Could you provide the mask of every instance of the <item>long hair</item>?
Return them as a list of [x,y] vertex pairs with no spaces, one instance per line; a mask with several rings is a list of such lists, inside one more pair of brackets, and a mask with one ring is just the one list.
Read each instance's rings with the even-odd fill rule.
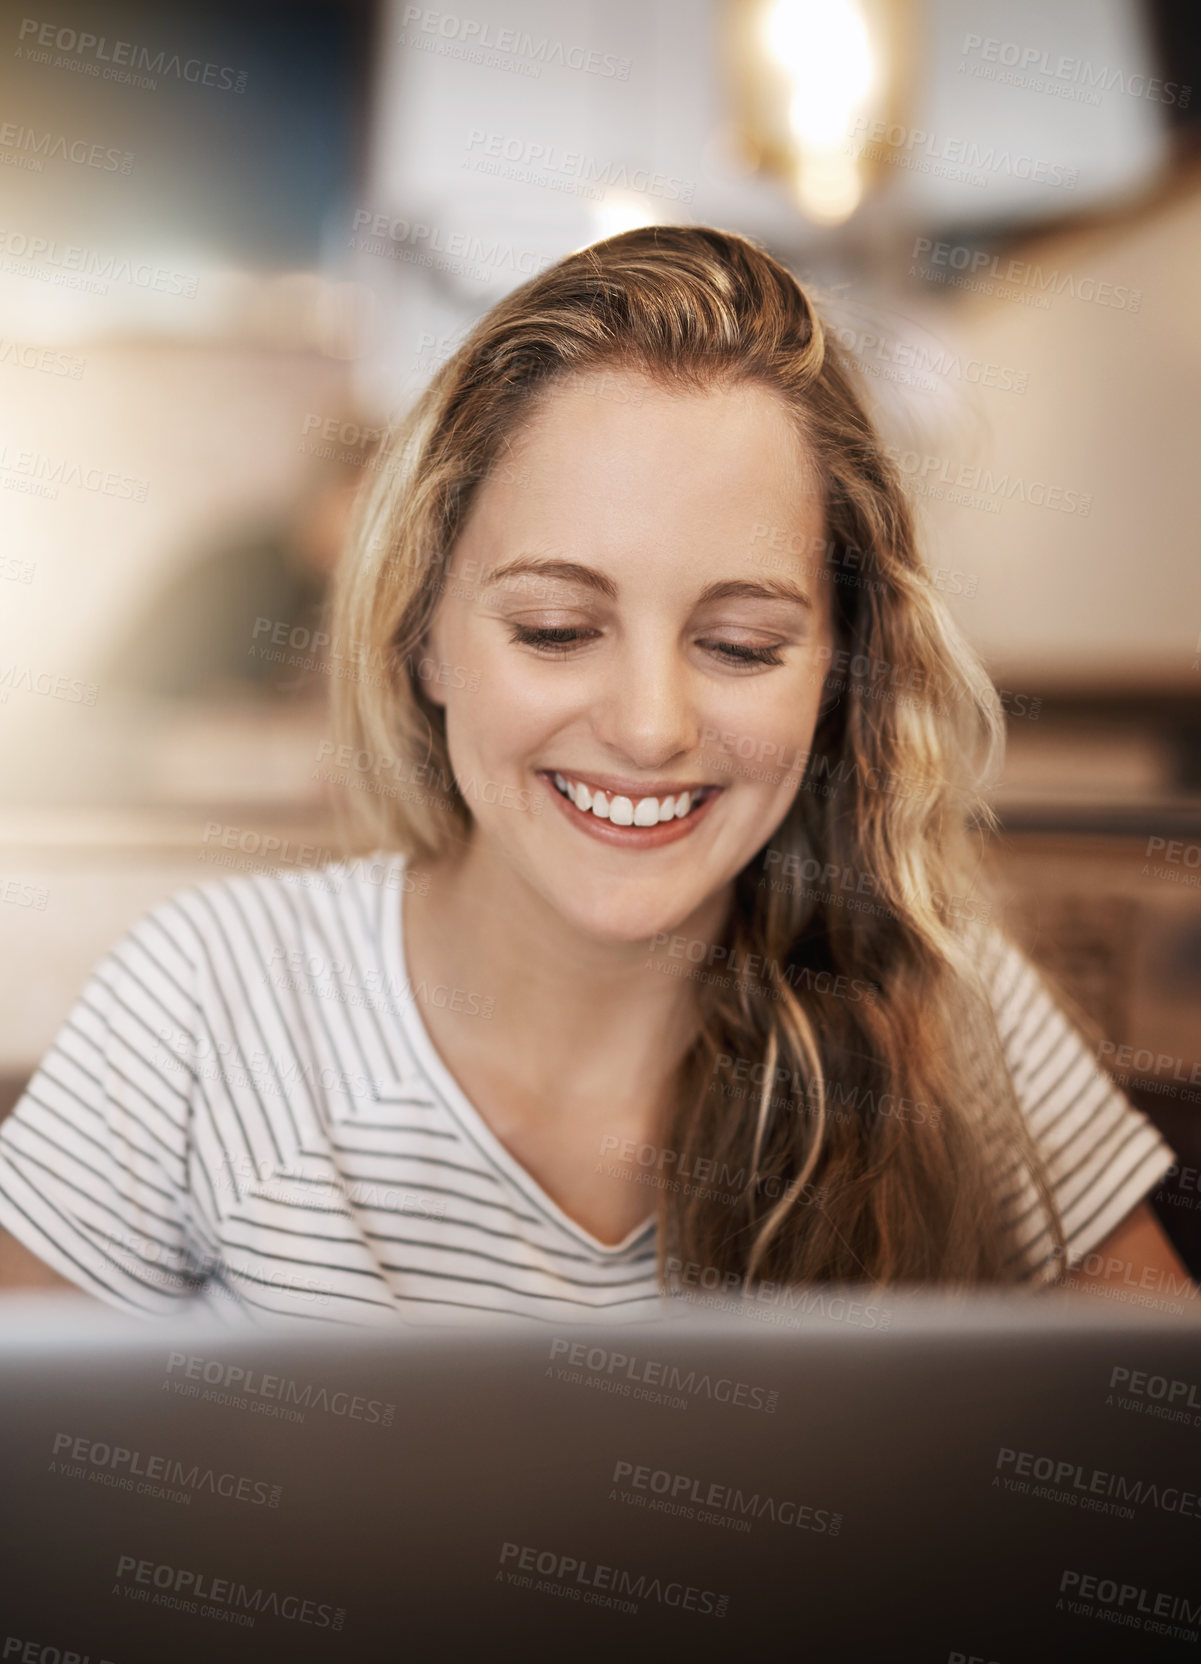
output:
[[[1023,1164],[1042,1203],[1057,1253],[1065,1252],[1059,1213],[1010,1080],[980,964],[989,939],[973,918],[973,827],[990,824],[980,793],[1002,752],[1003,722],[998,696],[922,565],[907,496],[866,411],[853,369],[796,279],[749,240],[709,228],[658,226],[629,231],[573,253],[503,298],[472,329],[380,452],[335,589],[332,629],[355,645],[365,672],[335,683],[336,738],[396,781],[393,788],[352,793],[370,839],[416,858],[442,856],[470,835],[471,813],[452,776],[441,708],[425,696],[416,654],[447,582],[451,551],[480,481],[498,467],[547,388],[571,373],[630,369],[679,392],[756,382],[782,398],[819,469],[826,511],[820,566],[831,587],[834,647],[813,745],[790,810],[769,844],[739,873],[719,964],[766,967],[757,983],[736,975],[694,973],[700,1032],[680,1068],[666,1141],[676,1179],[660,1186],[659,1273],[666,1283],[685,1264],[722,1283],[839,1281],[965,1283],[1019,1281],[1032,1270],[1011,1239],[997,1177],[1009,1162]],[[853,906],[835,879],[852,874]]]

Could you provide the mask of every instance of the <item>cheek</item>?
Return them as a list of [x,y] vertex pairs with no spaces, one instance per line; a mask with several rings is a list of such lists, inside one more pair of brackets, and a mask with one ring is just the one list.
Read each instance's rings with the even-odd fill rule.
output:
[[822,680],[814,668],[799,669],[783,683],[770,675],[728,688],[726,697],[713,701],[701,733],[704,765],[716,768],[721,776],[768,792],[798,781],[813,738],[819,709]]
[[446,709],[448,725],[458,716],[476,713],[485,686],[498,687],[497,667],[488,660],[488,644],[456,604],[447,604],[436,616],[426,634],[424,651],[433,664],[442,668],[441,676],[425,683],[424,690],[428,697]]
[[566,711],[566,686],[548,681],[544,667],[525,663],[508,642],[504,630],[495,626],[488,630],[466,631],[461,638],[463,662],[479,675],[475,689],[452,689],[446,699],[448,736],[453,750],[487,761],[492,769],[500,769],[513,762],[519,762],[561,725]]

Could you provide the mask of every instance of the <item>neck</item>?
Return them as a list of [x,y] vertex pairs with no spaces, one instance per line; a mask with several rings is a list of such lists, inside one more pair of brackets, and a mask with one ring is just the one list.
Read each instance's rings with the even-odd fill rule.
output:
[[[414,868],[430,876],[426,895],[405,894],[406,954],[413,978],[435,974],[441,982],[496,998],[487,1040],[501,1070],[517,1072],[531,1092],[555,1095],[570,1080],[572,1094],[602,1100],[661,1104],[669,1094],[676,1070],[699,1026],[693,982],[648,968],[648,940],[606,941],[581,933],[520,876],[505,859],[477,839],[461,854]],[[705,940],[715,940],[729,906],[729,893],[722,890],[674,928]]]

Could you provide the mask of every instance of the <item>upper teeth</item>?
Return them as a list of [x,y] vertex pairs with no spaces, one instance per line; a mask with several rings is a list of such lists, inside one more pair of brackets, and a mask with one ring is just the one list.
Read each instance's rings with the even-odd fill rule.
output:
[[664,797],[645,796],[636,800],[624,795],[615,795],[590,789],[585,783],[568,779],[556,772],[553,776],[556,787],[573,802],[577,808],[618,825],[647,827],[676,818],[683,818],[701,796],[700,792],[685,791]]

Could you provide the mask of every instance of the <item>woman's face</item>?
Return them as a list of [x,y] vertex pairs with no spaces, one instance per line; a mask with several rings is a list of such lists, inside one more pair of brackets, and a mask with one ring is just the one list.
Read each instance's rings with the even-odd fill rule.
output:
[[817,474],[779,399],[757,383],[701,393],[667,392],[633,373],[609,371],[555,384],[500,466],[482,482],[452,554],[450,574],[425,647],[438,669],[424,680],[428,694],[445,707],[450,762],[475,821],[472,834],[572,925],[596,940],[634,943],[677,928],[723,889],[772,836],[794,799],[814,734],[830,641],[830,587],[820,561],[792,560],[790,572],[770,550],[820,549],[824,522]]

